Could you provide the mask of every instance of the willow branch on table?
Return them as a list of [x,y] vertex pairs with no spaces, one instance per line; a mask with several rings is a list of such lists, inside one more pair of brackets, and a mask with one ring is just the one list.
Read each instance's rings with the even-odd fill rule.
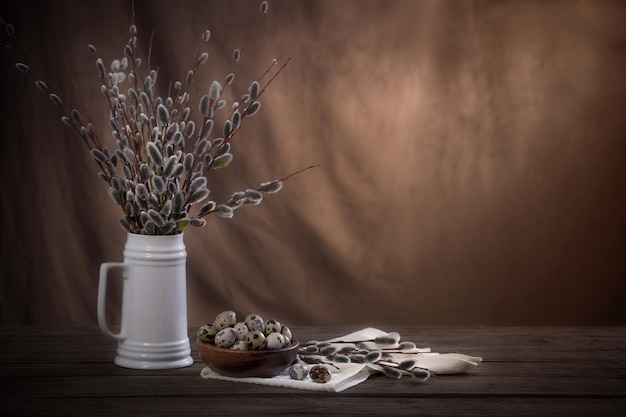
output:
[[[418,382],[425,382],[434,372],[418,366],[416,359],[405,359],[401,361],[394,360],[392,354],[396,353],[407,354],[417,354],[421,352],[410,352],[417,347],[413,342],[400,340],[400,334],[396,332],[391,332],[387,334],[367,339],[347,341],[340,340],[324,341],[312,340],[301,344],[298,349],[298,357],[302,362],[314,364],[322,364],[338,368],[337,364],[355,363],[377,365],[385,376],[398,379],[405,375],[409,375]],[[377,346],[372,348],[372,343]]]

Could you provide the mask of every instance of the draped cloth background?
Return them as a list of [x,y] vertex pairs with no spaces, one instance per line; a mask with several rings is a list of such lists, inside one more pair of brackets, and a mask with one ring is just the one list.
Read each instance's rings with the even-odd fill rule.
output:
[[[189,325],[200,325],[225,308],[244,314],[255,312],[292,324],[548,324],[626,324],[623,300],[626,289],[626,34],[624,1],[517,1],[287,0],[270,2],[270,13],[249,40],[234,83],[239,94],[279,55],[293,58],[263,97],[263,108],[235,139],[232,166],[210,177],[213,198],[224,201],[231,193],[318,163],[322,166],[290,179],[281,192],[266,198],[260,206],[241,208],[232,220],[210,217],[206,228],[187,230]],[[101,262],[121,260],[126,235],[117,223],[122,211],[113,204],[81,139],[63,125],[47,98],[13,65],[20,59],[17,48],[2,48],[2,134],[2,260],[0,324],[96,324],[97,273]],[[70,103],[87,108],[102,135],[108,135],[108,122],[93,60],[85,46],[93,42],[106,63],[120,57],[128,37],[131,1],[26,1],[3,5],[1,16],[14,25],[32,59]],[[241,48],[258,13],[258,2],[209,0],[169,2],[135,0],[135,14],[145,61],[149,38],[153,36],[151,66],[159,69],[159,91],[166,96],[169,83],[183,79],[194,60],[203,30],[211,29],[210,58],[198,85],[203,89],[229,72],[232,49]],[[119,288],[113,285],[109,309],[110,321],[119,320]]]

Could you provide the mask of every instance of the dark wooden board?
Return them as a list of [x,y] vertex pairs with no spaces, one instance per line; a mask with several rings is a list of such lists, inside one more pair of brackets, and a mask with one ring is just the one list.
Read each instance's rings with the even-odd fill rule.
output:
[[[192,354],[196,362],[190,367],[172,370],[146,371],[131,370],[114,366],[115,342],[102,335],[97,328],[0,328],[0,416],[131,416],[266,415],[405,415],[488,416],[626,416],[626,327],[405,327],[385,330],[398,331],[404,338],[440,352],[451,351],[484,357],[484,362],[470,373],[462,375],[436,376],[421,384],[407,378],[395,380],[376,374],[363,383],[340,393],[323,393],[284,388],[202,379],[199,374],[203,367],[195,349],[195,329],[190,329]],[[321,340],[342,335],[358,329],[335,327],[295,327],[291,330],[302,340]]]

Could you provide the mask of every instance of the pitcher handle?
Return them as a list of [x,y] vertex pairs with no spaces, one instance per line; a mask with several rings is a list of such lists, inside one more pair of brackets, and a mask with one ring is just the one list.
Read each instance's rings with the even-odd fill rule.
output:
[[120,333],[114,333],[110,330],[106,321],[105,307],[106,305],[106,294],[108,275],[109,270],[117,267],[125,269],[129,266],[125,263],[115,262],[108,262],[102,264],[100,268],[97,307],[97,313],[98,323],[101,330],[105,335],[122,341],[125,337],[123,334],[123,329],[120,330]]

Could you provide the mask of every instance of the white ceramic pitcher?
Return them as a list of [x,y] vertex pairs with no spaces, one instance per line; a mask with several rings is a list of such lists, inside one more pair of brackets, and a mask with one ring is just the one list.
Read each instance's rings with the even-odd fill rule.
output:
[[[188,335],[186,293],[186,250],[183,240],[183,235],[153,236],[128,233],[124,251],[124,262],[109,262],[101,264],[99,282],[97,312],[99,327],[104,334],[118,340],[117,353],[114,363],[122,367],[137,369],[162,369],[186,367],[193,363]],[[122,268],[124,276],[120,333],[114,333],[109,329],[105,313],[108,273],[111,268]]]

